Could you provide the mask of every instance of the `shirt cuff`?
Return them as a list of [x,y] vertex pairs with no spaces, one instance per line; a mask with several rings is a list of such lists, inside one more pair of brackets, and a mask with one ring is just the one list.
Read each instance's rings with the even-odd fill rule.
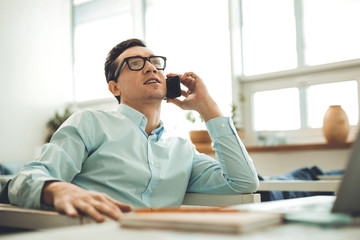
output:
[[236,132],[235,127],[231,118],[229,117],[219,117],[211,119],[205,123],[208,130],[210,136],[213,140],[226,135],[232,135],[236,134]]

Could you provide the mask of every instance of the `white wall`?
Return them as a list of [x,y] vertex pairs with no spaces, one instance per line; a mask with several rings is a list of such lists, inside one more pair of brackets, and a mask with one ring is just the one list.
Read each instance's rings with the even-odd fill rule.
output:
[[46,133],[46,121],[58,110],[62,110],[65,104],[73,100],[71,46],[71,0],[0,0],[0,111],[1,115],[0,122],[0,163],[11,162],[21,162],[33,160],[37,148],[43,144]]

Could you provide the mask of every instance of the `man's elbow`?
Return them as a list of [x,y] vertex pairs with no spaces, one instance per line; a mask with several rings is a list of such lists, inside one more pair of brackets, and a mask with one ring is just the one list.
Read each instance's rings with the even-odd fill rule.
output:
[[256,178],[251,178],[246,181],[242,181],[235,185],[235,187],[233,184],[233,188],[238,190],[237,191],[237,192],[242,193],[253,193],[257,191],[259,187],[259,180],[256,176]]
[[259,186],[259,179],[256,177],[252,179],[248,185],[248,191],[251,193],[256,192],[258,190]]

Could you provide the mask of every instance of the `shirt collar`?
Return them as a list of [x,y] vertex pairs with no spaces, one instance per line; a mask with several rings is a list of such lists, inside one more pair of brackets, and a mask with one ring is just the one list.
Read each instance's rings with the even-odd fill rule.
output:
[[[146,135],[145,128],[147,124],[147,120],[148,121],[144,114],[143,114],[135,109],[125,104],[120,104],[117,111],[125,116],[130,120],[137,126],[141,129],[144,134]],[[159,140],[164,130],[164,127],[162,122],[160,121],[159,127],[156,129],[151,133],[157,135],[157,140]]]

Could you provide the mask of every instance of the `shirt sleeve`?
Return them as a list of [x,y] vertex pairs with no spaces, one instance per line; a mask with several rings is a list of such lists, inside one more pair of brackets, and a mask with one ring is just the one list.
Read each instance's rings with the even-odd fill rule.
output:
[[8,195],[10,203],[25,208],[36,208],[34,209],[46,208],[46,206],[41,204],[41,194],[43,186],[46,181],[54,180],[71,182],[75,175],[81,171],[82,162],[85,160],[88,153],[88,148],[86,147],[89,143],[85,142],[82,134],[83,130],[77,126],[90,124],[88,123],[78,124],[85,119],[79,114],[75,114],[64,123],[53,136],[50,143],[44,145],[42,149],[40,157],[36,160],[30,163],[19,172],[9,184],[9,188]]
[[213,150],[214,148],[218,160],[215,160],[209,156],[204,154],[201,154],[194,150],[194,155],[192,171],[187,191],[190,192],[194,192],[216,194],[228,194],[251,193],[256,191],[259,185],[258,177],[252,160],[246,150],[236,131],[231,119],[227,117],[220,117],[209,120],[206,124],[209,133],[213,143]]

